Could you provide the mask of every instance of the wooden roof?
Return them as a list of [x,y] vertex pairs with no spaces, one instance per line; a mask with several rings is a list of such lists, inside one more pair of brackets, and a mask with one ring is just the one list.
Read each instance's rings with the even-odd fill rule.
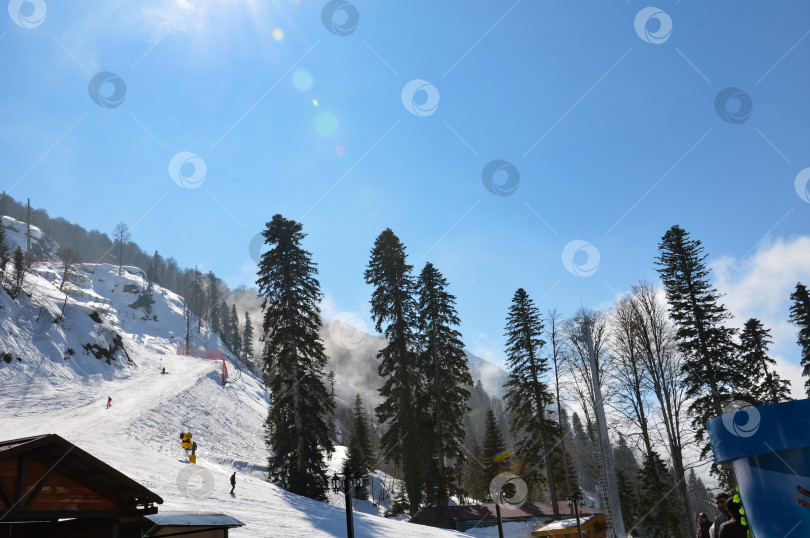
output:
[[[495,504],[483,504],[479,505],[450,506],[446,507],[424,507],[419,510],[430,511],[449,521],[477,521],[497,518]],[[553,506],[550,502],[528,502],[516,509],[501,506],[501,518],[523,518],[554,517]],[[579,508],[580,515],[588,515],[602,513],[591,507],[583,506]],[[560,514],[567,515],[571,512],[566,502],[560,501],[558,505]]]
[[3,522],[18,521],[39,521],[69,518],[118,517],[139,516],[158,512],[155,503],[163,504],[162,498],[107,464],[55,434],[47,434],[26,438],[0,441],[0,512]]

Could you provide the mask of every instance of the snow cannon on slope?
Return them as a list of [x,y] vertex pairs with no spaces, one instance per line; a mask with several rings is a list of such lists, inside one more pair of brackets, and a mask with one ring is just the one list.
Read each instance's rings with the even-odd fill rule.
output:
[[754,407],[746,402],[736,401],[726,406],[723,415],[708,421],[709,434],[716,462],[733,468],[743,503],[746,522],[755,537],[786,536],[799,527],[810,529],[810,399]]
[[181,441],[181,446],[186,452],[188,456],[190,463],[196,464],[196,450],[197,446],[196,442],[191,441],[192,436],[192,432],[187,432],[181,431],[180,437]]

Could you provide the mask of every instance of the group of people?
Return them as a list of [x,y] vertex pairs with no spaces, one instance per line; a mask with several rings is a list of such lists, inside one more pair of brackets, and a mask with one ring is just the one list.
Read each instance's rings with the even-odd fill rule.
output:
[[731,496],[724,492],[719,494],[715,498],[716,506],[720,514],[714,518],[714,522],[710,521],[708,517],[705,513],[701,513],[699,520],[698,538],[747,538],[747,527],[743,522],[742,504],[738,495]]

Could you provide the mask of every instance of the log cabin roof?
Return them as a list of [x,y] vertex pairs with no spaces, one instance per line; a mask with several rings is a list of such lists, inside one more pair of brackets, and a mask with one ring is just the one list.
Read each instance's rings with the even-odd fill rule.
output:
[[[105,517],[113,514],[122,515],[140,515],[158,512],[155,503],[163,504],[162,498],[114,468],[54,433],[24,438],[0,441],[0,505],[5,513],[3,521],[30,520],[34,517],[46,519],[77,517]],[[73,492],[74,500],[67,494],[68,489]]]

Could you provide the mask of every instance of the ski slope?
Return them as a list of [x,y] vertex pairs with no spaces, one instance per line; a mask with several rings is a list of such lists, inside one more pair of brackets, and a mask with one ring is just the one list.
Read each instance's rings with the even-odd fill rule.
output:
[[[210,511],[227,513],[247,525],[231,532],[234,537],[298,536],[345,536],[346,526],[342,497],[330,493],[331,505],[288,493],[267,481],[266,463],[268,454],[263,429],[269,397],[261,383],[231,357],[226,363],[231,376],[241,369],[243,374],[236,382],[221,386],[219,363],[175,354],[185,331],[181,298],[166,289],[155,287],[154,320],[128,307],[138,296],[123,290],[126,285],[144,287],[141,271],[130,267],[119,278],[117,266],[84,264],[67,288],[71,295],[66,304],[64,319],[60,319],[65,294],[59,292],[61,268],[52,262],[36,264],[16,303],[0,291],[0,356],[5,353],[8,361],[0,359],[0,439],[10,439],[54,432],[116,468],[164,498],[160,511]],[[356,536],[450,536],[456,533],[379,517],[379,508],[363,500],[354,516]],[[106,347],[118,333],[126,353],[118,350],[109,363],[84,350],[87,343]],[[190,465],[179,443],[180,430],[191,430],[198,445],[196,466]],[[193,344],[225,350],[218,337],[205,324],[193,337]],[[328,463],[334,470],[341,465],[342,446]],[[229,477],[234,470],[238,473],[235,496],[230,495]],[[99,324],[87,314],[101,311]],[[107,396],[112,397],[112,408],[106,409]]]

